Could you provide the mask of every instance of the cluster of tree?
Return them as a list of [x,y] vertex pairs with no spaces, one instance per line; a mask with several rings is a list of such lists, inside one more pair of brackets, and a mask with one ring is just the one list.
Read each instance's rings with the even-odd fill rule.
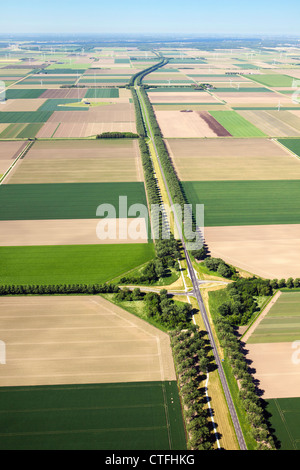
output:
[[104,293],[116,293],[121,289],[117,286],[112,284],[62,284],[58,285],[0,285],[0,296],[9,295],[49,295],[62,294],[62,295],[87,294],[92,295]]
[[136,285],[152,285],[158,282],[162,278],[168,277],[171,268],[175,268],[179,271],[179,265],[175,258],[170,256],[161,258],[158,257],[147,263],[145,267],[140,271],[138,275],[132,276],[134,275],[125,276],[120,279],[120,284],[127,285],[131,284]]
[[236,274],[236,270],[231,266],[226,263],[221,259],[220,258],[206,257],[203,262],[204,266],[211,271],[218,273],[220,276],[225,278],[232,279]]
[[129,81],[128,86],[131,87],[136,83],[138,86],[141,85],[143,78],[148,74],[153,72],[157,69],[165,65],[169,62],[169,59],[163,58],[160,61],[143,70],[138,72],[131,77]]
[[159,294],[154,292],[142,293],[138,287],[132,290],[125,288],[117,292],[115,298],[118,301],[126,301],[143,300],[144,304],[144,311],[148,319],[151,319],[170,330],[177,328],[188,328],[190,324],[193,312],[192,304],[186,303],[175,303],[165,289],[161,290]]
[[196,250],[192,250],[191,253],[191,254],[196,260],[201,261],[205,259],[209,256],[208,251],[209,253],[208,247],[205,245],[203,245],[200,249]]
[[219,317],[215,324],[221,345],[224,349],[225,356],[229,363],[239,387],[239,395],[241,400],[241,404],[244,408],[250,427],[252,435],[257,443],[257,450],[276,450],[275,442],[270,431],[269,424],[264,411],[264,404],[261,398],[258,396],[259,392],[248,369],[244,354],[242,350],[240,341],[235,333],[234,329],[227,318]]
[[226,296],[229,300],[220,305],[217,312],[224,318],[226,318],[231,325],[246,325],[251,317],[258,309],[256,298],[260,296],[269,296],[273,295],[273,289],[269,280],[253,277],[255,278],[240,278],[235,282],[230,284],[225,288]]
[[209,411],[206,405],[205,389],[201,384],[205,378],[210,362],[209,355],[210,349],[205,338],[206,334],[193,325],[189,329],[183,330],[177,329],[171,332],[170,331],[171,343],[183,409],[183,413],[188,439],[188,446],[190,450],[213,450],[213,437],[210,426],[209,419]]
[[139,135],[135,133],[129,132],[105,132],[96,136],[97,139],[111,139],[126,138],[135,139],[139,137]]
[[145,138],[147,133],[146,134],[146,130],[144,120],[141,109],[140,104],[135,88],[132,86],[130,88],[132,95],[135,111],[136,124],[136,128],[138,133],[141,138]]

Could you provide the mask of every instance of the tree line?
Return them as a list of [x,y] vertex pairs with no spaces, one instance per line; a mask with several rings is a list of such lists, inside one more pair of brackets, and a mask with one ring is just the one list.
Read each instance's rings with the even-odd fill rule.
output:
[[233,327],[227,318],[221,316],[216,320],[215,324],[220,343],[239,387],[239,396],[241,405],[245,412],[251,430],[251,434],[257,443],[257,450],[275,450],[276,446],[275,441],[270,430],[270,424],[265,414],[264,403],[262,399],[258,396],[259,392],[248,369],[248,367],[242,347]]
[[213,450],[213,446],[215,438],[212,432],[212,424],[210,421],[210,413],[206,404],[207,402],[206,391],[202,384],[205,379],[206,375],[211,363],[211,348],[209,342],[206,337],[206,332],[201,331],[198,327],[193,325],[189,329],[183,330],[178,328],[170,332],[171,344],[176,371],[182,405],[182,410],[185,423],[189,450]]

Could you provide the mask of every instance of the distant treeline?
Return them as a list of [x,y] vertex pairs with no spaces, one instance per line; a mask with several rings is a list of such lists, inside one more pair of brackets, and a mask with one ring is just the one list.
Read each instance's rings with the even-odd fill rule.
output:
[[118,139],[125,138],[134,139],[139,138],[139,135],[135,133],[129,132],[105,132],[96,136],[96,139]]

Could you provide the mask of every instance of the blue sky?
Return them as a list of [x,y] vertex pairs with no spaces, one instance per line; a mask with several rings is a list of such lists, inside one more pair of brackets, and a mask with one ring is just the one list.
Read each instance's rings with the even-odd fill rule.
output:
[[48,2],[33,0],[15,0],[11,2],[5,1],[1,7],[0,28],[0,34],[27,33],[157,33],[233,34],[276,35],[300,35],[299,20],[299,0],[288,0],[284,2],[277,0],[214,0],[190,0],[186,1],[170,0],[151,0],[147,1],[139,0],[52,0]]

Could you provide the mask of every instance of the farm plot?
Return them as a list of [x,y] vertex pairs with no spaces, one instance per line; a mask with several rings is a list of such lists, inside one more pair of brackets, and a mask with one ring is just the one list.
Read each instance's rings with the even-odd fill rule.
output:
[[205,240],[209,247],[212,256],[222,259],[228,263],[261,277],[271,279],[288,279],[289,277],[298,278],[300,270],[300,224],[295,224],[291,225],[274,225],[215,227],[205,227]]
[[196,204],[205,204],[205,226],[229,226],[252,225],[263,225],[298,224],[300,219],[300,203],[299,180],[292,180],[272,181],[267,181],[186,181],[182,183],[185,192],[188,200],[195,207]]
[[1,126],[0,129],[0,138],[3,139],[13,139],[17,138],[22,139],[34,138],[38,132],[43,126],[45,124],[41,123],[35,123],[27,124],[23,123],[25,124],[5,124],[1,133]]
[[211,111],[210,113],[232,136],[237,137],[266,137],[266,135],[259,129],[234,111]]
[[5,102],[0,108],[1,112],[30,112],[37,111],[44,104],[46,100],[38,98],[33,98],[35,99],[10,99]]
[[266,134],[271,137],[279,137],[300,136],[300,119],[288,111],[274,111],[260,110],[258,111],[254,110],[252,111],[248,110],[246,111],[237,111],[241,116],[263,131]]
[[6,180],[7,184],[63,183],[112,182],[143,181],[143,174],[138,144],[136,140],[114,139],[100,139],[95,141],[81,141],[77,142],[61,141],[36,142],[27,154],[25,158],[19,161]]
[[218,138],[216,139],[205,139],[200,141],[192,139],[168,139],[166,140],[174,165],[179,177],[183,181],[202,181],[267,180],[300,179],[300,161],[283,148],[271,140],[265,139],[226,139]]
[[42,123],[48,121],[53,112],[45,111],[28,111],[26,112],[0,112],[0,123]]
[[80,99],[84,98],[84,97],[86,93],[86,89],[84,88],[62,88],[58,89],[50,89],[46,90],[41,94],[40,98],[43,99]]
[[163,135],[166,138],[174,138],[178,137],[185,138],[192,138],[226,136],[231,136],[210,114],[204,111],[200,112],[165,111],[156,111],[156,116]]
[[278,141],[282,144],[287,148],[294,153],[299,157],[300,157],[300,139],[281,139]]
[[0,390],[2,407],[1,414],[10,412],[10,425],[4,427],[0,422],[1,441],[0,448],[4,450],[114,450],[117,441],[119,450],[181,450],[186,448],[186,444],[176,380],[164,382],[139,382],[108,384],[93,384],[28,387],[7,387]]
[[136,203],[140,203],[147,207],[144,182],[106,183],[72,183],[42,184],[9,184],[0,186],[0,198],[1,202],[0,211],[0,220],[28,220],[71,219],[95,219],[97,207],[102,204],[111,204],[116,212],[109,217],[128,217],[120,213],[119,208],[119,197],[126,196],[128,207]]
[[4,285],[48,285],[81,284],[100,284],[105,283],[125,274],[141,265],[146,263],[155,257],[155,251],[153,243],[133,243],[101,244],[93,245],[65,245],[0,247],[1,264],[0,269],[1,280]]
[[300,292],[282,292],[281,295],[276,295],[276,302],[274,302],[262,312],[261,316],[253,326],[250,333],[246,338],[248,354],[248,358],[252,361],[252,366],[255,370],[255,376],[260,382],[260,387],[264,392],[264,398],[286,398],[299,397],[300,375],[298,356],[299,356],[299,347],[298,343],[300,328],[300,317],[299,313],[300,297]]
[[[92,107],[87,110],[82,107],[83,111],[54,111],[50,118],[49,116],[48,122],[67,123],[82,123],[83,120],[85,124],[86,123],[109,122],[109,123],[116,122],[116,123],[123,122],[135,122],[135,113],[134,108],[132,104],[123,103],[117,104],[108,104],[104,106]],[[82,114],[84,111],[84,115]]]
[[273,107],[277,109],[280,103],[282,107],[283,106],[298,106],[295,104],[293,104],[291,98],[287,96],[270,91],[269,93],[259,93],[251,92],[249,93],[241,91],[238,93],[225,93],[227,92],[214,93],[215,96],[229,105],[233,107],[257,107],[264,108]]
[[175,374],[169,337],[164,333],[99,296],[57,296],[39,296],[27,298],[1,298],[1,311],[0,318],[1,328],[7,348],[6,365],[5,370],[1,371],[0,386],[13,386],[103,383],[140,382],[175,380]]
[[[128,132],[137,133],[136,124],[132,121],[127,122],[92,122],[84,123],[86,122],[64,123],[46,123],[50,127],[45,128],[45,132],[50,132],[54,125],[55,127],[55,132],[51,135],[56,138],[79,138],[90,137],[98,135],[105,132]],[[49,134],[48,137],[51,137]]]
[[267,400],[267,405],[266,410],[270,417],[269,419],[272,427],[275,431],[276,438],[277,438],[280,450],[300,450],[300,437],[299,433],[300,411],[300,398],[296,397],[297,398],[280,398]]
[[13,142],[13,141],[9,142],[0,142],[0,174],[4,174],[7,171],[14,161],[25,147],[26,143],[18,141]]
[[102,88],[104,89],[98,88],[94,88],[92,89],[88,89],[85,93],[84,97],[87,98],[119,98],[119,89],[117,88]]
[[[96,219],[51,220],[4,221],[0,221],[0,246],[32,246],[67,245],[84,245],[113,244],[148,243],[148,232],[145,218],[133,219],[127,218],[125,219],[111,219],[103,221]],[[133,226],[135,230],[134,237],[130,235]]]
[[268,74],[258,75],[252,74],[254,75],[248,75],[247,78],[251,80],[255,81],[263,85],[270,87],[291,87],[293,83],[293,77],[287,75],[279,74]]
[[25,89],[11,88],[6,90],[6,99],[11,100],[11,99],[15,100],[24,99],[33,99],[38,98],[43,99],[41,97],[46,90],[42,89]]
[[175,103],[179,104],[180,103],[184,104],[211,103],[218,103],[217,99],[208,93],[204,92],[181,92],[167,92],[166,93],[160,92],[149,92],[148,95],[150,100],[152,104],[159,104],[164,103],[168,104]]

